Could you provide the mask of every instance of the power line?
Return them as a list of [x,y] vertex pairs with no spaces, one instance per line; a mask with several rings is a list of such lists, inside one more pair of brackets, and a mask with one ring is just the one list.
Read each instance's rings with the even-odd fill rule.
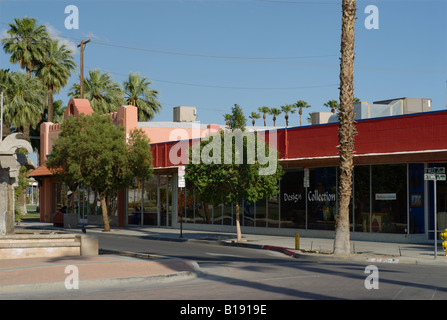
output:
[[[250,90],[289,90],[308,89],[319,88],[340,86],[338,84],[311,85],[302,86],[282,87],[247,87],[229,86],[217,85],[203,84],[183,82],[174,81],[159,79],[150,78],[149,80],[153,82],[158,82],[179,85],[198,87],[202,87],[222,89]],[[110,71],[102,70],[103,72],[120,76],[128,77],[128,74],[119,73]]]
[[301,56],[279,57],[273,57],[237,56],[215,55],[208,54],[192,53],[178,52],[163,50],[150,49],[134,47],[127,46],[110,43],[101,42],[95,41],[94,44],[125,49],[162,54],[185,56],[199,57],[206,58],[229,59],[248,60],[285,60],[302,59],[317,58],[334,57],[338,55],[321,55]]

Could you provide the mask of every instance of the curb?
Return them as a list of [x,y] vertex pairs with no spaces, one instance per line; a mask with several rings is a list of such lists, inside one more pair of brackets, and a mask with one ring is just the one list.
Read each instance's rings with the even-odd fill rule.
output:
[[196,279],[200,275],[194,271],[180,271],[180,272],[169,274],[134,277],[112,278],[99,279],[79,280],[79,289],[67,289],[64,282],[49,282],[30,284],[10,285],[0,286],[0,295],[6,293],[19,293],[35,291],[50,291],[54,292],[57,291],[61,292],[74,291],[85,289],[96,289],[100,288],[103,289],[121,287],[124,285],[128,286],[129,285],[133,286],[140,285],[146,285],[150,283],[155,283],[177,281]]
[[244,247],[248,248],[270,250],[280,252],[297,259],[304,259],[314,261],[328,261],[351,262],[355,262],[369,264],[395,264],[400,263],[404,264],[437,265],[443,265],[447,266],[447,259],[440,257],[436,260],[432,260],[407,257],[400,257],[376,254],[378,255],[355,255],[355,254],[348,256],[336,256],[332,254],[310,253],[303,252],[302,250],[296,250],[285,247],[269,245],[250,244],[233,241],[225,241],[221,243],[224,245]]

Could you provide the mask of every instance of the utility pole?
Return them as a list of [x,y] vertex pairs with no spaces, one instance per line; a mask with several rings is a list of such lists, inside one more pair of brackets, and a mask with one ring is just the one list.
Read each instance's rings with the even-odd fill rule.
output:
[[84,42],[84,40],[81,40],[81,43],[76,47],[80,47],[81,48],[80,51],[80,98],[83,99],[84,97],[84,77],[83,73],[84,65],[84,46],[91,40],[88,40]]

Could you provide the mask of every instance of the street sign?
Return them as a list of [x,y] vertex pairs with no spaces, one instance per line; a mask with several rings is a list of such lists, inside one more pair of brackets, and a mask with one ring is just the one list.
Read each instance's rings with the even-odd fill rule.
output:
[[445,174],[445,167],[434,167],[432,168],[425,168],[425,170],[424,170],[426,174]]
[[185,187],[185,166],[178,166],[178,187],[182,188]]
[[310,186],[309,175],[309,168],[304,168],[304,178],[303,183],[305,188],[309,187]]
[[424,180],[442,181],[446,181],[445,167],[436,167],[432,168],[426,168],[425,171],[424,176]]

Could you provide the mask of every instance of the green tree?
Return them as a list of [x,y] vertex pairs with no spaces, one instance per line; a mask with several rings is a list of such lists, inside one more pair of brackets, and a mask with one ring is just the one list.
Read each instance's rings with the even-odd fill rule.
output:
[[152,174],[152,159],[150,149],[149,140],[141,129],[131,131],[127,144],[124,128],[113,124],[111,117],[94,114],[90,116],[69,117],[63,121],[61,133],[55,141],[51,154],[47,161],[46,165],[60,180],[68,185],[77,184],[92,188],[99,196],[101,203],[104,226],[104,231],[110,231],[108,216],[108,204],[106,200],[116,196],[119,191],[132,185],[133,179],[137,178],[141,180],[150,178]]
[[276,122],[276,117],[280,115],[282,111],[280,111],[282,110],[274,107],[269,109],[269,114],[272,115],[273,115],[273,121],[274,127]]
[[[97,113],[102,114],[116,112],[119,106],[124,105],[124,94],[118,83],[116,83],[108,73],[103,73],[99,70],[89,70],[89,76],[84,79],[84,98],[89,100],[93,110]],[[69,96],[75,98],[80,98],[80,84],[75,84],[70,88]]]
[[288,105],[281,106],[281,111],[285,113],[286,127],[288,127],[289,113],[295,113],[294,106],[292,105],[286,104]]
[[264,107],[260,107],[259,106],[258,111],[263,114],[264,126],[266,126],[266,114],[269,114],[270,108],[266,106],[262,106]]
[[[0,93],[5,91],[6,90],[9,76],[10,76],[9,69],[0,69]],[[3,136],[5,136],[9,135],[10,131],[10,124],[7,124],[4,120],[2,124],[3,128]]]
[[22,19],[18,18],[14,18],[14,23],[9,23],[8,37],[2,40],[3,48],[6,53],[11,54],[10,63],[19,63],[20,67],[26,69],[27,79],[30,79],[32,73],[35,69],[36,65],[43,57],[45,53],[45,49],[46,45],[49,41],[49,37],[45,26],[41,25],[37,25],[37,19],[25,17]]
[[232,115],[227,113],[228,114],[224,114],[224,116],[223,116],[226,123],[226,126],[229,127],[229,122],[232,117]]
[[58,40],[52,40],[47,44],[46,53],[39,62],[36,74],[41,80],[47,89],[48,107],[48,121],[53,123],[53,114],[54,110],[53,101],[53,96],[54,92],[59,93],[61,88],[66,86],[71,75],[71,72],[75,70],[76,65],[73,59],[73,55],[64,44],[59,45]]
[[250,116],[249,117],[251,120],[252,118],[252,124],[254,127],[255,123],[255,120],[260,118],[260,114],[255,112],[252,112]]
[[[41,82],[35,77],[28,79],[26,73],[20,72],[11,73],[10,72],[6,78],[6,82],[2,85],[4,94],[4,112],[3,116],[4,124],[4,129],[9,129],[10,127],[14,127],[18,130],[24,133],[25,139],[29,139],[29,134],[30,126],[35,128],[41,120],[42,115],[41,104],[42,98],[44,94]],[[5,134],[9,134],[9,130],[7,130]]]
[[311,106],[306,101],[302,100],[298,100],[294,107],[299,109],[298,114],[299,112],[300,118],[300,127],[302,124],[302,109],[305,108],[310,108]]
[[[190,191],[194,192],[198,201],[215,205],[223,203],[227,205],[235,204],[237,240],[241,242],[240,211],[240,204],[242,200],[252,203],[258,200],[278,194],[278,181],[282,175],[282,169],[278,162],[278,156],[277,151],[269,147],[257,133],[249,132],[243,132],[244,128],[238,126],[238,122],[231,122],[237,126],[232,126],[229,131],[221,131],[212,135],[193,146],[190,156],[190,160],[186,167],[185,179],[188,184]],[[248,153],[252,146],[256,150],[264,150],[264,155],[268,154],[274,162],[274,170],[268,174],[260,174],[260,169],[265,168],[267,164],[262,164],[258,153],[251,158]],[[201,161],[197,161],[195,154],[199,153]],[[233,117],[238,119],[238,116],[233,108]],[[240,138],[242,143],[235,142]]]
[[[232,108],[232,112],[228,117],[228,125],[230,129],[239,129],[243,131],[245,130],[246,120],[247,122],[246,118],[243,113],[242,109],[239,105],[235,104]],[[227,115],[223,116],[227,118]]]
[[354,50],[356,10],[356,0],[342,0],[342,18],[340,72],[340,91],[339,95],[340,101],[339,114],[338,112],[339,122],[338,132],[339,142],[338,148],[340,157],[339,174],[339,197],[336,224],[335,228],[334,253],[343,255],[350,254],[349,207],[352,195],[352,179],[354,166],[353,162],[354,148],[354,143],[356,132],[354,117],[353,103],[354,99]]
[[124,82],[124,86],[125,100],[128,105],[132,105],[138,108],[138,121],[146,121],[154,119],[155,114],[160,112],[161,107],[161,103],[157,99],[158,94],[159,94],[157,90],[149,89],[151,83],[146,77],[142,77],[138,74],[129,74],[128,80]]
[[340,105],[338,101],[336,100],[329,100],[328,102],[324,104],[324,106],[330,108],[332,113],[335,113],[335,110],[339,110],[340,109]]

